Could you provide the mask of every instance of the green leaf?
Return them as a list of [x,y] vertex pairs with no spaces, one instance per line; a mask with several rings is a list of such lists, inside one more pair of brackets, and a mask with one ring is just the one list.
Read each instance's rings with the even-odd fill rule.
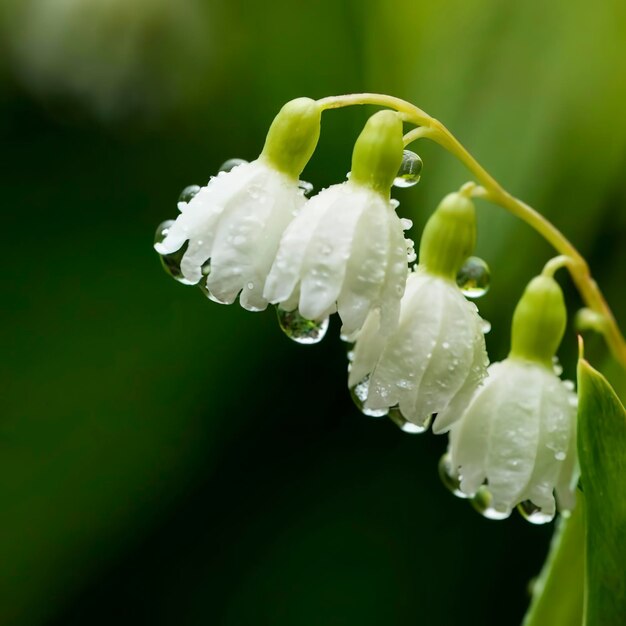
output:
[[579,402],[578,423],[578,444],[582,481],[587,506],[585,512],[586,541],[585,626],[620,626],[626,622],[626,411],[607,380],[582,358],[578,365]]
[[533,586],[532,601],[522,626],[581,626],[583,609],[584,567],[584,498],[582,493],[578,491],[576,507],[569,518],[562,517],[557,524],[548,557],[540,575]]

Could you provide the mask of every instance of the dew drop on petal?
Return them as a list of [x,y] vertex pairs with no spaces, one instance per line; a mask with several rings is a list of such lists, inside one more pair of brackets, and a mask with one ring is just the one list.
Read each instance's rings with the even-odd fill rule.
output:
[[557,451],[554,456],[557,461],[564,461],[566,457],[566,453],[562,451]]
[[201,189],[199,185],[192,184],[194,185],[189,185],[182,190],[178,198],[178,202],[183,202],[188,203]]
[[369,376],[367,376],[356,385],[350,389],[351,398],[358,409],[365,415],[369,417],[383,417],[388,414],[388,409],[371,409],[364,406],[368,398],[369,384]]
[[491,330],[491,324],[489,321],[482,319],[480,329],[481,327],[481,332],[484,334],[488,334]]
[[417,424],[407,420],[402,414],[398,407],[394,407],[389,410],[388,416],[402,431],[411,434],[421,434],[427,431],[428,427],[429,427],[432,416],[430,415],[424,420],[422,424]]
[[517,507],[520,514],[530,523],[539,525],[551,522],[554,518],[554,514],[545,513],[542,509],[529,500],[527,500],[520,503]]
[[575,387],[575,383],[573,381],[569,380],[565,380],[564,382],[563,380],[563,386],[569,391],[574,391]]
[[289,338],[299,344],[315,344],[321,341],[324,337],[327,331],[330,319],[326,318],[320,321],[309,320],[301,316],[297,309],[292,311],[286,311],[279,307],[276,307],[277,316],[280,327]]
[[481,258],[472,256],[468,258],[458,272],[456,279],[457,284],[465,296],[469,298],[479,298],[483,296],[488,292],[490,284],[490,271],[486,262]]
[[[180,249],[170,254],[160,255],[161,264],[166,272],[174,279],[183,284],[190,284],[183,275],[181,269],[181,262],[189,243],[185,243]],[[174,224],[174,220],[167,220],[158,225],[156,230],[154,239],[154,243],[162,243],[165,239],[169,231],[169,228]]]
[[493,520],[502,520],[508,518],[510,515],[511,511],[502,511],[495,508],[492,504],[493,498],[487,487],[481,486],[478,490],[475,495],[470,501],[472,505],[483,517]]
[[450,456],[447,452],[440,459],[438,466],[439,475],[442,482],[447,489],[454,495],[460,498],[465,499],[469,497],[460,489],[460,478],[457,473],[453,471]]
[[419,182],[423,164],[422,159],[415,153],[409,150],[404,150],[401,164],[396,177],[393,182],[393,186],[400,188],[406,188],[414,186]]
[[240,165],[248,163],[246,160],[238,158],[231,158],[224,162],[219,168],[218,172],[225,172],[225,173],[229,172],[236,167]]
[[299,182],[298,180],[298,185],[299,189],[303,191],[304,196],[309,197],[310,197],[314,190],[314,187],[312,183],[306,181],[300,180]]

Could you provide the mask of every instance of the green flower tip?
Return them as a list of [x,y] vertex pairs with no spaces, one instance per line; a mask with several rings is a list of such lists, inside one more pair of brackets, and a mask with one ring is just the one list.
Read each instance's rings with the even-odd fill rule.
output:
[[267,134],[266,141],[260,158],[268,162],[275,168],[296,179],[298,178],[314,152],[320,135],[321,109],[315,100],[303,97],[289,101],[285,104],[274,119]]
[[512,336],[510,356],[540,363],[552,369],[552,360],[561,342],[566,327],[567,315],[562,290],[554,278],[543,275],[536,277],[530,281],[515,310],[512,325]]
[[359,184],[364,185],[388,197],[393,182],[397,175],[402,162],[403,150],[403,133],[402,122],[398,114],[389,110],[384,110],[376,113],[369,118],[363,130],[357,139],[353,152],[350,180]]
[[463,263],[473,252],[476,240],[476,224],[475,209],[473,201],[462,193],[454,192],[444,198],[426,224],[421,240],[419,262],[425,269],[431,273],[454,281],[457,274]]

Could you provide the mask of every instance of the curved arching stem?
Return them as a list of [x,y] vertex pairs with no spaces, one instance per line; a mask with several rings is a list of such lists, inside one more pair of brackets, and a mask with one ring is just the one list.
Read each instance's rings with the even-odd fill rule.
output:
[[556,227],[537,211],[522,201],[509,194],[478,162],[444,125],[418,107],[404,100],[383,94],[363,93],[327,97],[317,101],[323,110],[366,104],[390,108],[399,112],[403,120],[417,126],[403,137],[405,146],[420,138],[427,138],[437,143],[456,157],[474,176],[481,186],[476,188],[472,195],[483,198],[505,209],[528,224],[535,230],[561,255],[568,257],[567,267],[585,305],[603,318],[602,332],[609,348],[616,359],[626,369],[626,342],[604,297],[596,282],[591,276],[587,262],[571,243]]

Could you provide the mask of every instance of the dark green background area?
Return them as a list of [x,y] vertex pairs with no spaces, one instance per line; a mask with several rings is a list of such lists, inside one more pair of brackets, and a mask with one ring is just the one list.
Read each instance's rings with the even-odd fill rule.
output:
[[[179,286],[162,271],[151,244],[156,224],[175,215],[178,192],[189,183],[204,184],[227,157],[255,158],[274,113],[290,98],[376,90],[407,98],[442,120],[507,188],[549,216],[585,253],[619,320],[626,320],[624,273],[626,265],[626,10],[619,0],[506,3],[493,0],[250,3],[238,2],[206,2],[208,66],[164,64],[160,76],[181,71],[195,77],[171,108],[157,111],[131,110],[102,118],[88,99],[34,89],[6,50],[0,69],[0,135],[2,155],[3,259],[0,383],[0,624],[14,626],[141,624],[246,626],[519,624],[527,603],[527,583],[541,567],[552,528],[531,526],[516,515],[506,522],[487,521],[447,492],[437,477],[437,460],[445,448],[445,437],[403,435],[391,422],[360,416],[346,389],[346,356],[335,319],[324,342],[310,347],[294,345],[279,330],[272,310],[257,315],[207,301],[197,288]],[[506,356],[511,312],[527,280],[540,270],[551,251],[530,229],[496,208],[480,204],[478,253],[492,266],[492,287],[479,306],[494,328],[486,339],[493,361]],[[418,187],[397,192],[401,216],[414,219],[414,239],[441,196],[466,181],[469,175],[437,146],[416,144],[426,164]],[[370,109],[325,112],[320,145],[304,176],[319,188],[342,180],[349,167],[351,146]],[[561,351],[567,376],[574,376],[575,340],[571,326]],[[608,357],[600,340],[589,337],[586,355],[599,366]],[[566,277],[561,276],[572,314],[580,304]]]

